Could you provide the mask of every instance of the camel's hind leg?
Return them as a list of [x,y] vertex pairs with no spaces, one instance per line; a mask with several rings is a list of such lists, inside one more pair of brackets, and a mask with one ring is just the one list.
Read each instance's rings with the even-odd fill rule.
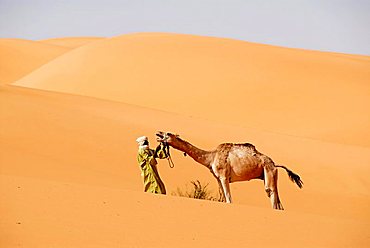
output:
[[279,198],[277,184],[278,174],[278,170],[273,166],[268,166],[264,168],[264,169],[265,191],[270,199],[273,209],[284,210]]

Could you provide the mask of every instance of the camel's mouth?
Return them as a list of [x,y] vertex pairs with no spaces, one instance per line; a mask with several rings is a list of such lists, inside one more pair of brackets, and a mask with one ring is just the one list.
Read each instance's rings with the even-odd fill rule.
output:
[[159,130],[156,134],[158,143],[159,142],[163,142],[165,140],[165,136],[166,136],[164,132],[160,131]]
[[167,142],[172,138],[176,138],[174,137],[178,138],[179,136],[180,135],[169,133],[171,132],[165,132],[159,131],[156,133],[157,139],[157,141],[160,142]]

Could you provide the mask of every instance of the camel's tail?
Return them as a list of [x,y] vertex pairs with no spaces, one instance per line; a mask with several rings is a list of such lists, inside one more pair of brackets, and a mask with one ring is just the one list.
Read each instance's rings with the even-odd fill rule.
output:
[[302,188],[303,186],[303,182],[300,178],[300,176],[296,174],[287,168],[287,167],[279,165],[276,165],[276,167],[280,167],[286,170],[288,174],[288,175],[291,180],[292,181],[297,184],[299,188]]

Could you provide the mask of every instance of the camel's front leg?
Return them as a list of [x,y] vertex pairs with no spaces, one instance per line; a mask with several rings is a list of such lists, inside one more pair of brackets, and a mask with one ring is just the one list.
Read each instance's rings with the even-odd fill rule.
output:
[[229,184],[230,182],[228,178],[230,173],[228,167],[227,169],[227,164],[220,164],[216,159],[212,165],[212,171],[211,169],[212,174],[216,177],[219,183],[219,184],[222,188],[223,193],[227,203],[231,203],[232,202],[230,188]]
[[224,194],[226,198],[226,202],[229,203],[233,202],[232,201],[230,189],[229,180],[223,177],[219,179],[221,183]]
[[218,183],[219,189],[219,196],[220,194],[219,200],[222,202],[226,202],[226,199],[222,184],[218,177],[215,176],[216,179]]

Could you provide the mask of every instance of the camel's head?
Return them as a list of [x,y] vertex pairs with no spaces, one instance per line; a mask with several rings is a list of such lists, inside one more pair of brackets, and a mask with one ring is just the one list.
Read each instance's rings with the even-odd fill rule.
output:
[[180,136],[176,134],[174,134],[167,132],[158,131],[156,134],[157,137],[157,141],[160,142],[165,142],[169,144],[170,144],[176,139]]

